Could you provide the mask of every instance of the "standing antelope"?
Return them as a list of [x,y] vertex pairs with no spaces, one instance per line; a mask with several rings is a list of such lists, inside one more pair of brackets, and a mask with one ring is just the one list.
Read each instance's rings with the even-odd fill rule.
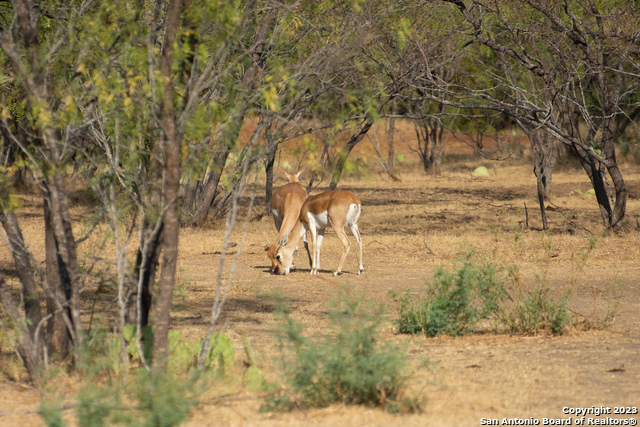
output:
[[[282,238],[290,233],[294,227],[298,219],[301,207],[307,198],[307,193],[303,186],[298,181],[299,176],[303,172],[304,167],[294,174],[289,174],[282,169],[279,170],[287,177],[288,183],[280,187],[273,193],[270,204],[270,208],[274,219],[275,225],[279,233],[274,243],[269,243],[267,253],[272,262],[272,271],[277,274],[279,273],[277,262],[275,260],[275,253],[278,245],[277,244]],[[311,257],[306,239],[304,245],[308,255],[310,264],[311,264]]]
[[358,274],[363,273],[362,254],[362,239],[357,225],[361,212],[361,201],[349,191],[333,191],[322,192],[317,195],[308,197],[301,209],[299,219],[291,231],[290,235],[284,234],[277,243],[275,251],[275,260],[279,274],[288,274],[290,270],[294,251],[297,244],[306,231],[310,231],[313,248],[313,254],[310,275],[318,274],[320,267],[320,251],[326,228],[330,225],[334,230],[344,245],[342,256],[334,275],[341,274],[343,264],[350,249],[350,243],[344,230],[345,225],[348,225],[359,246],[358,260],[359,264]]

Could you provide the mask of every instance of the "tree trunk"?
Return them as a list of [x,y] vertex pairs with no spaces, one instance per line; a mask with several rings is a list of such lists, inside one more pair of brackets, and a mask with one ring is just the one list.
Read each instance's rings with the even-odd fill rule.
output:
[[266,215],[270,215],[271,213],[270,203],[273,191],[274,171],[274,166],[278,145],[279,145],[276,139],[269,133],[267,133],[267,140],[268,146],[267,155],[265,161],[265,173],[266,177],[265,190],[266,197],[265,198],[265,211]]
[[[373,147],[377,157],[378,162],[385,171],[395,182],[400,180],[394,173],[392,169],[393,167],[393,154],[394,150],[393,143],[393,139],[394,129],[393,124],[394,118],[391,117],[389,127],[387,130],[387,139],[388,147],[387,160],[385,161],[382,156],[379,141],[374,128],[374,136],[375,142],[371,137],[369,139]],[[391,159],[391,163],[389,164],[390,159]]]
[[167,19],[161,61],[161,74],[164,80],[164,89],[161,114],[163,127],[164,157],[165,161],[163,183],[163,204],[166,210],[163,221],[163,235],[164,239],[162,267],[159,286],[159,293],[156,304],[154,317],[153,368],[165,371],[168,363],[168,334],[169,330],[172,298],[175,285],[175,276],[177,264],[179,232],[178,202],[180,174],[180,157],[181,139],[177,132],[173,101],[173,90],[171,78],[171,71],[173,44],[176,37],[181,7],[181,0],[170,0],[167,11]]
[[191,226],[198,226],[202,225],[208,216],[214,201],[219,192],[218,189],[219,182],[227,159],[234,144],[230,143],[225,146],[220,148],[213,162],[211,169],[208,173],[204,182],[191,185],[198,185],[199,187],[195,197],[195,207],[194,212],[190,220],[185,223]]
[[395,117],[391,117],[388,124],[387,139],[388,146],[387,165],[388,170],[390,175],[395,178],[394,164],[395,156],[394,138],[395,128]]
[[52,224],[53,218],[45,196],[44,201],[45,237],[45,255],[47,296],[46,300],[47,312],[52,316],[47,325],[47,347],[50,354],[56,354],[64,360],[69,355],[71,338],[67,322],[71,322],[70,303],[71,296],[69,279],[65,267],[58,254],[57,245]]
[[[140,246],[140,248],[137,253],[134,273],[133,277],[135,281],[132,285],[128,296],[126,322],[143,328],[149,324],[149,315],[151,310],[152,298],[152,293],[155,281],[159,258],[162,246],[162,228],[154,234],[155,223],[147,221]],[[142,251],[146,251],[146,256]]]
[[416,134],[416,138],[418,142],[418,149],[416,150],[421,160],[423,167],[425,173],[428,173],[430,168],[429,146],[430,133],[429,132],[429,127],[426,119],[422,119],[415,122],[414,120],[414,129]]
[[353,134],[352,136],[340,153],[332,176],[332,180],[329,187],[330,190],[335,190],[340,179],[341,175],[350,153],[355,146],[362,140],[374,123],[372,119],[368,118],[361,126],[357,133]]
[[4,277],[0,274],[0,300],[9,319],[19,332],[16,345],[16,349],[21,358],[30,377],[34,380],[38,378],[42,361],[41,352],[37,343],[33,338],[26,325],[26,320],[21,314],[18,305],[13,298],[9,289],[5,282]]
[[[47,200],[52,216],[51,222],[57,245],[57,252],[68,274],[71,292],[71,315],[74,329],[72,334],[77,350],[83,346],[84,340],[80,311],[80,279],[75,242],[71,225],[68,196],[65,184],[65,159],[63,155],[64,142],[59,131],[53,122],[42,126],[41,133],[45,160],[51,165],[50,173],[42,178],[46,184]],[[55,117],[52,111],[45,76],[41,61],[41,47],[39,42],[37,9],[32,8],[28,0],[17,0],[13,2],[16,15],[19,21],[26,51],[25,59],[29,65],[23,63],[20,55],[15,54],[14,48],[5,38],[0,41],[4,50],[8,53],[16,73],[24,79],[24,85],[31,103],[38,106],[41,111],[46,111],[51,117]],[[81,357],[81,353],[77,352],[75,357]]]
[[[22,292],[22,296],[24,303],[25,315],[28,321],[28,327],[30,334],[34,333],[42,318],[40,306],[40,299],[38,295],[36,281],[34,277],[34,270],[22,234],[16,215],[13,211],[4,212],[0,205],[0,221],[5,231],[12,254],[16,270],[21,284]],[[5,183],[0,183],[0,199],[5,200],[9,200],[9,192]]]
[[444,130],[444,126],[436,119],[430,119],[431,135],[431,143],[430,164],[432,168],[432,172],[434,175],[441,176],[441,168],[444,145],[442,138]]
[[617,163],[615,152],[615,147],[614,142],[616,137],[616,133],[612,132],[611,128],[614,124],[610,117],[606,126],[604,126],[602,155],[609,163],[607,170],[612,180],[615,191],[614,205],[611,220],[611,227],[615,228],[620,226],[625,215],[626,209],[626,205],[628,194],[627,187]]
[[544,129],[519,122],[520,126],[527,135],[529,139],[532,151],[534,163],[534,173],[536,177],[538,198],[541,214],[543,229],[548,231],[548,226],[545,206],[544,204],[549,195],[553,171],[558,158],[558,146],[554,138]]
[[572,147],[582,166],[591,181],[604,224],[608,227],[612,226],[612,211],[609,199],[607,194],[602,175],[599,170],[593,157],[589,152],[574,144]]

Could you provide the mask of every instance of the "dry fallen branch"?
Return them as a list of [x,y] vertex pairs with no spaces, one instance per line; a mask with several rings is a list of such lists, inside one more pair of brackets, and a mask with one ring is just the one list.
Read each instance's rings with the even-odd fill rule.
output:
[[409,254],[409,255],[413,255],[415,253],[420,252],[426,250],[431,254],[435,256],[435,254],[428,246],[426,242],[426,238],[423,240],[424,248],[419,249],[410,253]]
[[547,202],[553,207],[555,211],[559,212],[565,219],[569,223],[576,228],[586,231],[590,234],[592,235],[595,234],[588,229],[584,227],[579,226],[578,224],[564,214],[562,208],[554,204],[550,201]]

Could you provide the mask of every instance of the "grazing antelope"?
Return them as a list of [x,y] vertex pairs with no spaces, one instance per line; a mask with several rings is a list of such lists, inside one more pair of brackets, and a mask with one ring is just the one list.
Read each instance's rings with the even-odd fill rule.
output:
[[349,191],[334,191],[322,192],[317,195],[308,197],[301,209],[299,219],[290,233],[291,239],[285,233],[278,241],[274,256],[279,274],[288,274],[291,266],[293,254],[300,238],[308,231],[310,231],[313,250],[310,275],[318,274],[320,267],[320,251],[326,228],[330,225],[334,230],[344,245],[342,256],[334,275],[341,274],[343,264],[350,249],[350,243],[344,230],[345,225],[348,225],[359,246],[358,260],[359,264],[358,274],[363,273],[362,254],[362,239],[357,225],[361,212],[361,201]]
[[[282,169],[279,170],[287,177],[288,183],[280,187],[273,193],[270,204],[270,208],[274,219],[275,225],[279,233],[274,243],[269,242],[267,253],[272,263],[272,271],[277,274],[280,273],[275,257],[275,253],[277,248],[277,242],[281,240],[286,235],[290,234],[298,219],[301,208],[308,195],[305,189],[298,181],[299,176],[303,172],[304,167],[294,174],[289,174]],[[308,246],[305,238],[304,244],[311,265],[311,258]]]

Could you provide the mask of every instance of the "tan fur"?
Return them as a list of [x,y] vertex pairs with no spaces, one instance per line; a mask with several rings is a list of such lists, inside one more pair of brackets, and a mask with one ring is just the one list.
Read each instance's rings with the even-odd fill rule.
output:
[[[298,218],[301,207],[307,197],[307,193],[303,186],[298,181],[299,176],[303,172],[304,167],[295,174],[289,174],[285,171],[280,169],[287,178],[289,182],[275,190],[272,196],[270,206],[272,213],[276,210],[277,214],[273,214],[276,227],[279,233],[274,242],[270,243],[267,252],[272,264],[272,272],[278,274],[278,264],[276,261],[276,251],[278,244],[284,236],[289,235],[294,227]],[[305,247],[308,253],[308,247],[305,240]]]
[[[358,274],[363,273],[362,254],[362,241],[358,227],[357,222],[361,209],[361,201],[349,191],[329,191],[313,196],[309,196],[301,208],[299,219],[292,230],[291,239],[285,234],[283,238],[277,242],[275,255],[278,271],[286,275],[289,271],[294,250],[305,230],[311,232],[311,239],[313,247],[313,254],[310,274],[317,274],[320,268],[320,250],[325,229],[330,225],[343,243],[344,249],[337,269],[333,275],[341,274],[343,264],[350,249],[350,243],[344,230],[351,206],[355,204],[355,210],[352,214],[354,219],[349,225],[351,231],[359,244],[359,265]],[[321,215],[326,212],[327,224],[321,224],[314,220],[314,215]]]

